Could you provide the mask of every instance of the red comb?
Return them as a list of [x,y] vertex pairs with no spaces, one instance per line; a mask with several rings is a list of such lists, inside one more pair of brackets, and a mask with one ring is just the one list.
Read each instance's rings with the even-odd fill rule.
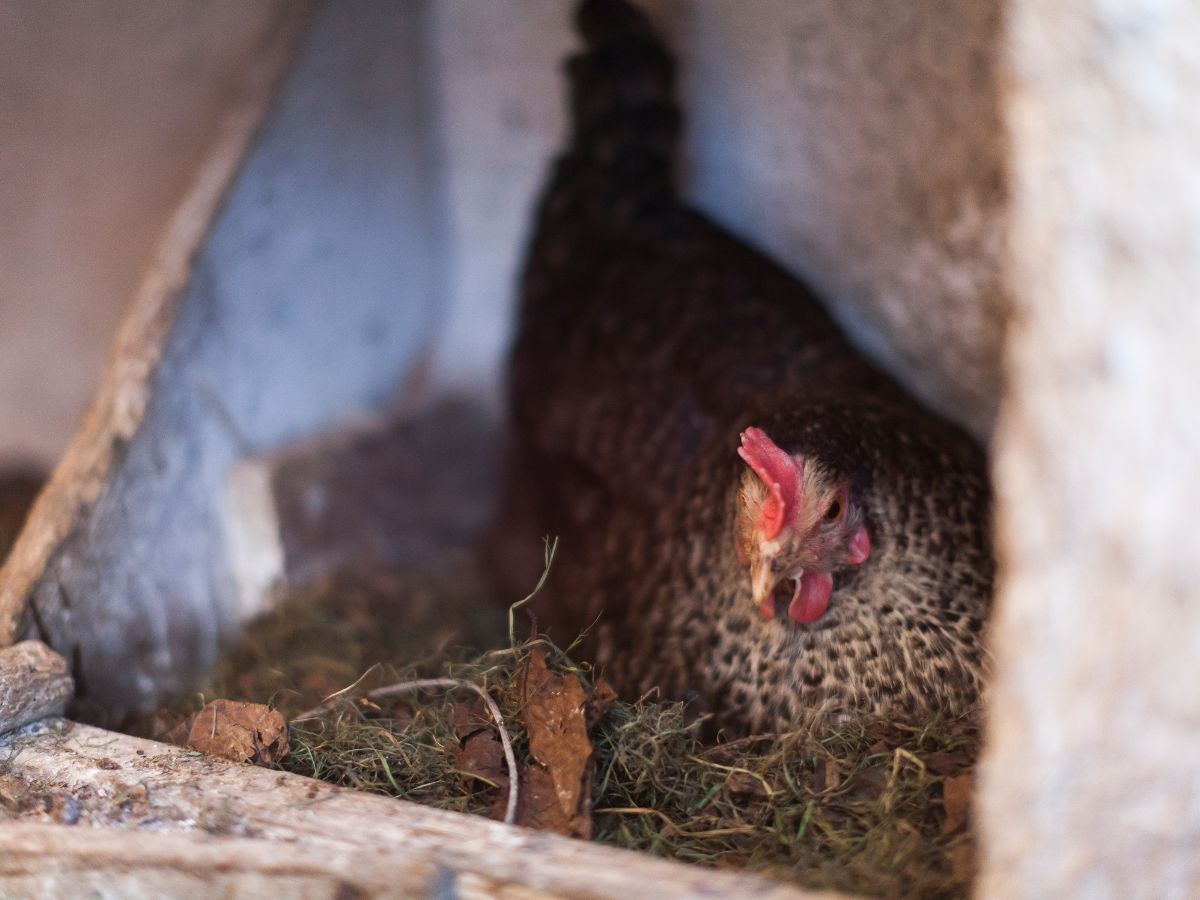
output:
[[746,429],[741,436],[742,446],[738,448],[738,454],[752,469],[767,487],[771,495],[764,507],[761,522],[761,529],[766,539],[772,539],[778,535],[793,512],[788,506],[796,499],[803,470],[803,462],[798,462],[789,454],[777,445],[760,429],[752,427]]

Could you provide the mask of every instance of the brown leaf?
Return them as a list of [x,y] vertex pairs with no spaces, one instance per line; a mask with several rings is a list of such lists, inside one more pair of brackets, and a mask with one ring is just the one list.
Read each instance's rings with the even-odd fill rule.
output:
[[813,791],[818,795],[837,788],[841,783],[841,772],[836,760],[830,759],[818,759],[814,768],[813,785]]
[[[582,825],[590,829],[590,818],[565,812],[560,804],[557,790],[553,778],[549,772],[535,765],[521,767],[520,789],[516,823],[525,827],[551,831],[569,836],[588,837],[579,831]],[[493,809],[493,816],[498,819],[503,818],[507,802],[507,792],[502,792],[496,799]]]
[[468,775],[477,777],[505,789],[509,786],[503,751],[503,746],[493,731],[487,730],[471,735],[454,752],[455,768]]
[[481,698],[476,695],[469,700],[456,703],[451,707],[448,718],[449,724],[453,727],[456,737],[461,741],[481,731],[492,727],[492,722]]
[[975,849],[972,843],[967,840],[960,844],[947,849],[945,855],[950,864],[951,872],[954,878],[962,884],[970,885],[974,879],[976,871],[976,860]]
[[289,752],[289,738],[286,721],[280,712],[265,705],[221,699],[211,702],[172,731],[167,738],[174,743],[235,761],[269,765],[282,760]]
[[[523,699],[521,716],[529,737],[531,755],[542,768],[528,767],[521,791],[522,797],[528,794],[528,805],[523,800],[521,807],[528,810],[524,823],[557,831],[564,834],[587,838],[591,835],[590,775],[593,749],[589,738],[586,712],[587,694],[578,677],[569,673],[560,674],[547,670],[544,651],[534,649],[518,676],[521,680]],[[548,777],[558,811],[551,814],[546,808],[546,777]]]
[[943,835],[950,834],[963,829],[967,826],[973,792],[972,777],[966,774],[946,778],[943,783],[943,797],[942,801],[946,816],[941,829]]
[[586,717],[588,729],[592,729],[606,717],[612,706],[618,698],[617,691],[602,677],[595,682],[592,694],[586,705]]
[[759,798],[765,798],[772,795],[763,779],[745,771],[736,770],[729,773],[725,782],[725,787],[732,795]]
[[971,767],[972,763],[972,758],[969,754],[961,752],[939,752],[926,753],[922,759],[928,771],[935,775],[942,776],[949,776],[956,775]]
[[480,698],[476,697],[469,701],[454,704],[448,716],[459,742],[452,750],[455,768],[469,776],[477,777],[506,789],[508,785],[508,776],[505,764],[502,744]]

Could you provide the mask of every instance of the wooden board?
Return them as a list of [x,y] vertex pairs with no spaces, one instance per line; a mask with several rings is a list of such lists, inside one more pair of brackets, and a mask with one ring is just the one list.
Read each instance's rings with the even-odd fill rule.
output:
[[806,898],[839,896],[807,892],[751,875],[716,871],[653,859],[647,856],[330,786],[307,778],[229,762],[156,743],[60,720],[33,733],[0,742],[0,757],[13,755],[8,774],[27,786],[28,797],[7,803],[27,811],[13,823],[0,825],[0,891],[7,896],[20,893],[63,896],[83,886],[115,890],[122,895],[180,895],[202,888],[241,896],[302,889],[305,896],[374,896],[424,894],[431,896],[714,897]]

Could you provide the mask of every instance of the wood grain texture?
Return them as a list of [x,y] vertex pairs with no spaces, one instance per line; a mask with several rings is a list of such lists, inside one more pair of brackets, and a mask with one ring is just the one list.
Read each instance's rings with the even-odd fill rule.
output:
[[[434,896],[707,897],[811,898],[839,896],[807,892],[750,875],[706,870],[469,816],[341,789],[298,776],[233,763],[83,725],[64,723],[0,743],[0,753],[14,753],[9,773],[26,782],[38,800],[20,824],[1,825],[0,886],[63,892],[76,872],[98,887],[175,895],[197,888],[207,873],[253,896],[278,888],[304,888],[307,896],[348,896],[343,884],[368,896],[427,894]],[[66,807],[73,827],[60,825]]]

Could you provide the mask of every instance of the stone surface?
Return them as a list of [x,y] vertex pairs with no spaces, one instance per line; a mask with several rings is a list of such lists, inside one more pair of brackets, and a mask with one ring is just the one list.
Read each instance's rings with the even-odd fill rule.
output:
[[991,432],[1000,385],[1003,323],[1007,308],[1001,257],[1005,207],[999,73],[1002,1],[886,3],[837,0],[660,0],[655,6],[681,52],[681,85],[687,118],[688,192],[703,210],[811,282],[856,342],[929,403],[986,439]]
[[1118,2],[1013,0],[1009,17],[1011,34],[1012,230],[1014,315],[1008,357],[1008,384],[996,448],[999,549],[1003,574],[994,631],[997,664],[981,798],[985,834],[982,897],[1192,897],[1200,895],[1200,789],[1196,766],[1200,721],[1200,539],[1196,519],[1200,488],[1200,353],[1200,74],[1195,44],[1200,31],[1200,6],[1190,0]]
[[[420,95],[420,19],[401,6],[334,3],[319,16],[254,151],[243,165],[211,232],[178,286],[132,312],[111,370],[125,387],[96,408],[48,491],[43,516],[30,519],[30,541],[42,541],[40,556],[18,541],[0,582],[0,616],[22,603],[32,583],[36,612],[25,621],[76,662],[82,715],[102,716],[151,705],[160,693],[178,690],[207,669],[235,620],[236,607],[218,509],[232,461],[322,430],[358,411],[387,406],[427,337],[431,271],[423,228],[427,163]],[[202,167],[197,184],[223,177]],[[393,164],[378,170],[373,162],[386,155]]]
[[114,331],[193,172],[211,146],[224,109],[244,88],[249,64],[275,29],[287,0],[208,0],[202,3],[161,3],[156,0],[113,0],[103,3],[34,3],[0,0],[0,128],[3,132],[0,174],[0,333],[0,462],[20,460],[48,465],[56,461],[78,423],[108,355]]
[[44,644],[37,641],[25,641],[0,649],[0,734],[8,733],[43,718],[61,715],[74,692],[74,684],[64,659]]

